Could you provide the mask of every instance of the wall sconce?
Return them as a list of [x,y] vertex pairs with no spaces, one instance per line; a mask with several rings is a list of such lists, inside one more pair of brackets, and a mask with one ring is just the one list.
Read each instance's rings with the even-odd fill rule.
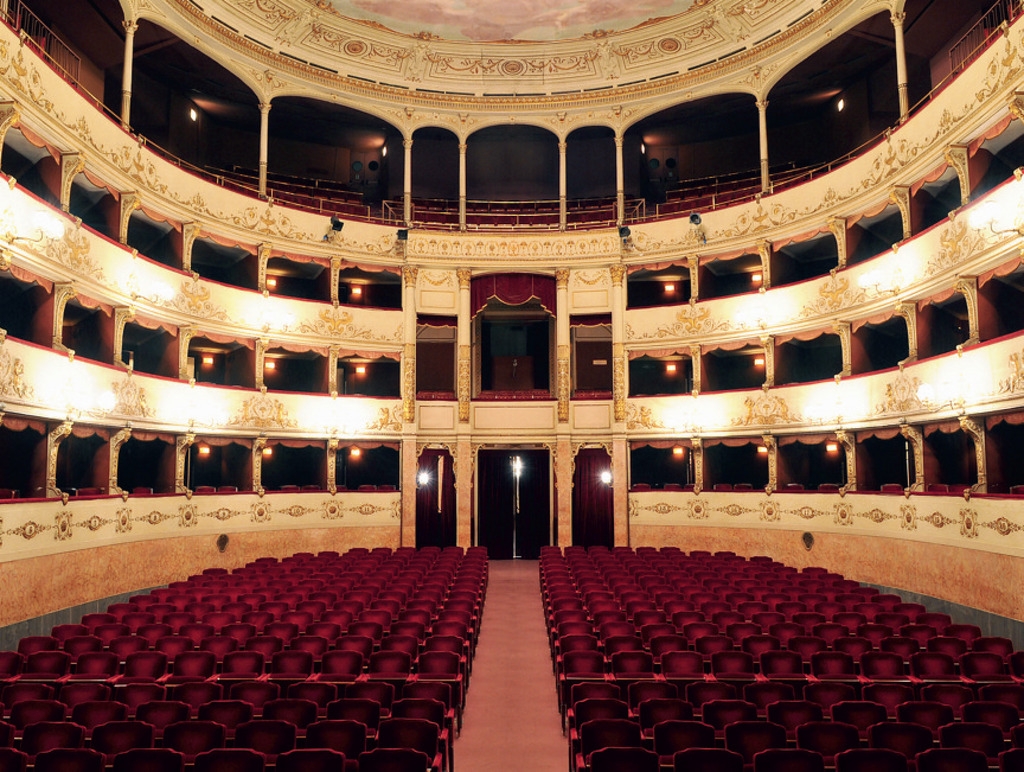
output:
[[46,239],[53,240],[61,238],[64,234],[64,223],[58,216],[48,211],[35,211],[29,216],[31,228],[35,231],[35,235],[31,236],[20,234],[13,230],[6,236],[6,240],[13,243],[18,241],[35,242],[41,242]]
[[351,288],[351,296],[362,296],[363,292],[363,289],[361,285],[352,285]]
[[429,485],[431,481],[430,473],[424,470],[419,472],[417,476],[417,486],[422,487]]
[[201,362],[203,366],[212,366],[214,363],[214,357],[210,355],[202,355]]
[[355,373],[360,375],[364,375],[366,372],[366,366],[364,365],[357,365],[355,368]]
[[350,448],[349,456],[353,459],[357,459],[361,458],[362,453],[361,452],[361,448],[354,446]]
[[767,454],[769,449],[765,446],[761,445],[757,447],[757,453],[760,454]]
[[878,296],[890,295],[894,296],[899,294],[904,283],[904,279],[901,270],[897,269],[889,273],[879,270],[872,270],[860,276],[857,283],[860,288],[871,295]]
[[612,481],[612,475],[609,470],[605,470],[600,473],[600,481],[606,485],[610,485]]
[[264,363],[264,370],[276,370],[276,362],[272,359],[267,359]]
[[[997,194],[997,198],[984,201],[973,207],[968,215],[968,224],[976,230],[987,229],[994,235],[1000,235],[1014,233],[1020,236],[1024,236],[1024,225],[1021,225],[1019,196],[1011,196],[1010,201]],[[1019,168],[1013,172],[1018,182],[1024,174],[1024,168]]]
[[675,285],[671,283],[666,283],[664,286],[664,291],[667,295],[675,292]]
[[198,118],[198,114],[197,110],[192,106],[189,110],[189,117],[192,122],[197,122]]
[[274,448],[267,446],[262,449],[262,455],[264,458],[273,457],[273,449]]
[[672,449],[673,456],[678,458],[682,458],[685,454],[685,449],[681,446],[674,446]]
[[266,281],[267,288],[276,288],[277,284],[277,279],[272,277],[268,277]]
[[198,456],[209,456],[211,452],[211,448],[206,445],[199,445],[198,448]]
[[765,363],[765,360],[763,356],[758,356],[754,358],[753,363],[755,367],[763,367]]
[[751,274],[751,280],[752,284],[761,284],[763,277],[761,272],[756,272]]
[[666,363],[666,373],[673,374],[677,371],[677,366],[675,362]]
[[826,453],[837,453],[839,448],[838,443],[832,442],[828,442],[825,447]]

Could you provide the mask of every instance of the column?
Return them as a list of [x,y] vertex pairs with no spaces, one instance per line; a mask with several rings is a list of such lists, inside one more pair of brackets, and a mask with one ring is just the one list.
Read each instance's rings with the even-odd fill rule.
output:
[[768,104],[768,100],[757,100],[756,105],[758,110],[759,128],[759,155],[760,161],[762,193],[769,193],[771,186],[769,172],[768,141],[766,111]]
[[556,394],[558,402],[557,411],[558,423],[565,423],[569,421],[571,365],[570,320],[568,291],[569,269],[559,269],[555,271],[556,285],[556,330],[557,376]]
[[416,433],[413,426],[403,435],[401,449],[401,487],[402,511],[400,533],[400,546],[416,546],[416,503],[418,462]]
[[122,24],[126,32],[123,63],[122,86],[121,121],[122,128],[126,130],[130,127],[130,112],[132,91],[134,48],[134,36],[139,24],[133,20],[125,20]]
[[403,303],[404,325],[404,345],[401,363],[402,380],[403,420],[406,424],[415,424],[416,370],[416,342],[417,326],[416,303],[416,288],[418,269],[412,266],[404,266],[403,271],[404,294]]
[[628,390],[627,377],[627,359],[625,349],[625,295],[623,283],[626,271],[625,266],[619,264],[611,266],[612,288],[612,336],[613,378],[613,421],[618,422],[626,421],[626,407]]
[[467,181],[466,177],[467,169],[467,143],[461,142],[459,145],[459,197],[458,204],[459,228],[462,232],[466,230]]
[[568,427],[559,428],[557,437],[553,462],[556,498],[557,536],[557,546],[563,547],[572,545],[572,502],[573,470],[574,462],[571,436],[568,432]]
[[457,342],[458,346],[457,379],[458,419],[460,423],[468,423],[470,419],[471,375],[471,326],[472,322],[471,313],[471,297],[470,293],[471,273],[470,269],[458,269],[457,273],[459,284],[459,300],[457,322]]
[[611,455],[613,483],[613,540],[614,546],[629,546],[628,489],[627,485],[629,456],[628,441],[625,435],[615,435],[612,441],[612,451]]
[[891,12],[890,17],[894,28],[897,72],[897,81],[900,115],[900,123],[906,121],[909,112],[908,81],[906,56],[903,24],[907,15],[903,12]]
[[259,170],[258,193],[260,197],[266,197],[267,191],[268,151],[269,114],[271,107],[271,103],[259,103],[260,117],[259,160]]
[[617,224],[621,226],[624,221],[625,208],[624,193],[624,167],[623,152],[624,138],[620,133],[616,133],[614,140],[616,148],[616,195],[617,203],[616,214]]
[[473,495],[475,486],[475,451],[467,427],[460,431],[457,441],[454,462],[457,507],[456,540],[458,546],[465,547],[472,546]]
[[567,144],[564,140],[559,142],[558,146],[559,154],[559,229],[563,231],[567,228]]
[[412,155],[413,141],[410,137],[403,140],[404,156],[403,195],[403,218],[407,227],[412,227]]
[[107,489],[110,494],[120,494],[123,490],[117,484],[120,452],[123,446],[131,436],[133,430],[129,427],[125,427],[112,436],[109,443],[109,456],[108,465],[109,471],[107,485]]

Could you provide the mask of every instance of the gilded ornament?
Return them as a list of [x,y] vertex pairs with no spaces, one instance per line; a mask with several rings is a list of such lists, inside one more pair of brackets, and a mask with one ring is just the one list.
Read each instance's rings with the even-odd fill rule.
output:
[[745,414],[733,420],[732,426],[771,426],[783,424],[798,423],[802,421],[801,417],[791,412],[787,402],[783,398],[763,390],[755,397],[745,397],[744,402]]
[[247,399],[241,406],[238,412],[231,420],[228,425],[238,427],[252,427],[262,430],[270,428],[296,428],[297,422],[293,419],[289,418],[287,409],[281,401],[268,395],[264,386],[260,393]]
[[911,376],[901,370],[894,380],[885,385],[885,399],[883,403],[875,407],[875,414],[902,414],[919,410],[924,407],[918,395],[918,391],[921,385],[920,379],[915,376]]

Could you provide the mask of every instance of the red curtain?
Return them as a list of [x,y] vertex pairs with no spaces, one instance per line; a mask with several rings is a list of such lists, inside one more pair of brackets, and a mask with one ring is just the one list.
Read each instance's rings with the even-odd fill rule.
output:
[[474,316],[483,309],[491,298],[495,298],[507,305],[521,305],[536,297],[544,309],[553,314],[556,307],[556,287],[554,277],[529,274],[499,274],[473,278],[471,282],[471,300],[472,312]]
[[456,545],[455,479],[453,472],[453,462],[450,452],[446,449],[426,448],[419,457],[418,476],[427,476],[426,482],[416,484],[416,547],[420,548],[429,546],[446,547]]
[[601,480],[602,472],[611,472],[611,458],[604,448],[584,448],[576,455],[573,483],[572,514],[573,545],[586,546],[606,546],[610,548],[614,545],[613,501],[613,486]]

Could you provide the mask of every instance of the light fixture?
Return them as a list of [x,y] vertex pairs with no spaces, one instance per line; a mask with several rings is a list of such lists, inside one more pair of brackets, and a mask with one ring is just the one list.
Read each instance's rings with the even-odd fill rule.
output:
[[769,449],[765,446],[762,445],[757,447],[757,453],[760,454],[767,454]]
[[276,370],[276,362],[271,359],[267,359],[264,363],[264,368],[267,370]]
[[832,442],[828,442],[830,443],[826,443],[825,450],[829,453],[834,453],[838,452],[838,443]]
[[353,285],[351,288],[351,294],[354,296],[362,296],[363,292],[362,286],[358,285]]
[[198,454],[201,456],[209,456],[211,452],[210,446],[204,445],[200,445],[198,448]]
[[514,478],[518,480],[522,477],[523,469],[523,464],[522,457],[517,455],[512,458],[512,470]]
[[268,288],[276,288],[277,284],[277,279],[272,277],[266,279],[266,284]]
[[381,151],[382,158],[386,158],[388,153],[388,149],[386,145],[383,145]]
[[666,283],[664,286],[664,293],[675,293],[675,285],[671,283]]
[[350,448],[350,458],[361,458],[361,449],[354,446]]
[[355,373],[358,374],[364,374],[366,373],[366,369],[365,365],[357,365],[355,368]]
[[672,451],[673,455],[677,457],[682,457],[685,453],[685,449],[681,446],[673,446]]
[[211,355],[203,355],[201,361],[204,366],[212,366],[214,363],[214,357]]
[[198,119],[198,114],[197,110],[192,106],[189,111],[189,117],[192,122],[196,122]]
[[676,363],[670,362],[666,364],[666,373],[675,373],[677,369]]
[[694,229],[697,240],[702,244],[706,244],[707,242],[706,234],[702,225],[702,216],[697,212],[692,212],[689,216],[689,222]]
[[605,470],[600,473],[600,481],[604,484],[609,485],[612,481],[612,475],[609,470]]
[[273,448],[268,446],[267,446],[262,449],[262,454],[264,458],[273,456]]
[[755,357],[753,362],[754,366],[758,367],[762,367],[765,363],[765,359],[761,356]]
[[756,272],[751,274],[751,279],[752,283],[757,284],[761,283],[763,278],[762,273]]
[[425,486],[429,484],[431,480],[431,476],[428,472],[424,470],[419,472],[417,476],[417,484],[420,486]]
[[841,97],[837,100],[836,106],[837,112],[843,112],[845,108],[845,99]]
[[646,145],[643,141],[640,147],[641,154],[646,154]]

